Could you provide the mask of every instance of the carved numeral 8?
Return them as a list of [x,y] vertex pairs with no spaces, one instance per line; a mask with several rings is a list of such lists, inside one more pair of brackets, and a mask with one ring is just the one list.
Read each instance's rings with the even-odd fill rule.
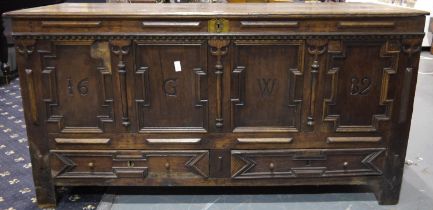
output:
[[371,82],[370,78],[366,77],[359,79],[356,77],[352,77],[351,82],[351,87],[350,94],[353,95],[367,95],[369,91],[371,88]]
[[[80,80],[77,85],[77,90],[80,95],[85,96],[87,95],[89,90],[88,87],[88,78],[87,78]],[[68,94],[72,96],[74,94],[73,91],[73,82],[71,78],[68,78],[67,82],[68,84]]]

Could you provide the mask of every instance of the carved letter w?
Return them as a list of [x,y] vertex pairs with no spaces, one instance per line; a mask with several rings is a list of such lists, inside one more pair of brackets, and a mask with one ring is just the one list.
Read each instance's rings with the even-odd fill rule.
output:
[[270,96],[272,93],[274,89],[276,81],[276,79],[272,79],[268,78],[268,79],[263,78],[261,79],[257,79],[261,93],[262,96]]

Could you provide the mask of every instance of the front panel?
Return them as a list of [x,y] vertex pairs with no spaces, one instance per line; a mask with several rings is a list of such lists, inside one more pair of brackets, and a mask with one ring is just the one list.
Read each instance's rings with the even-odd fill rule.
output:
[[208,125],[207,118],[208,113],[207,98],[207,74],[206,45],[203,41],[183,42],[156,42],[137,41],[134,46],[135,66],[136,67],[134,77],[135,84],[134,89],[134,100],[136,107],[136,115],[138,120],[139,132],[146,133],[182,132],[191,133],[206,133]]
[[92,48],[96,43],[90,40],[88,41],[57,41],[40,43],[40,47],[37,52],[40,54],[42,74],[42,99],[45,103],[47,128],[49,133],[99,133],[108,132],[113,130],[113,100],[112,77],[111,68],[106,67],[100,59],[92,54]]
[[374,133],[379,130],[382,123],[389,123],[394,99],[393,96],[393,89],[390,87],[393,83],[398,67],[398,58],[400,49],[391,41],[356,41],[344,40],[346,41],[331,42],[329,46],[328,57],[328,62],[323,90],[325,95],[323,101],[323,120],[332,124],[332,131],[349,133],[364,132]]
[[286,41],[286,40],[277,41],[269,40],[240,40],[234,42],[233,62],[233,69],[231,73],[231,98],[232,106],[231,113],[233,129],[234,133],[253,132],[265,132],[270,133],[293,132],[298,132],[300,127],[301,104],[302,100],[303,70],[304,42],[295,40]]

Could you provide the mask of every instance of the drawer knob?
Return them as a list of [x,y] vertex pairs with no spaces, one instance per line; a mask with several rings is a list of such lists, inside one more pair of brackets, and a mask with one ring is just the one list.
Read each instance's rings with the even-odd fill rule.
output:
[[343,168],[346,169],[348,167],[349,163],[348,162],[344,162],[343,164]]
[[135,165],[133,161],[128,161],[127,164],[128,167],[131,168],[135,166],[133,165]]
[[88,165],[90,168],[94,168],[95,164],[93,162],[89,162]]
[[169,162],[166,162],[165,165],[164,165],[167,170],[171,169],[170,168],[170,166]]
[[271,162],[269,165],[269,168],[271,171],[274,170],[274,166],[275,167],[274,163]]

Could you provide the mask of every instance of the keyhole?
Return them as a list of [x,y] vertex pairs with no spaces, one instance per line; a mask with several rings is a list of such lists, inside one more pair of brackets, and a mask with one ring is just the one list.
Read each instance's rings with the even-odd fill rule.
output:
[[132,161],[128,161],[127,164],[127,166],[131,168],[132,167],[134,167],[134,162]]
[[168,172],[170,169],[170,163],[167,161],[164,166]]
[[222,23],[218,21],[216,23],[216,30],[217,32],[221,32],[222,28]]
[[306,165],[307,166],[311,166],[311,161],[310,160],[306,160],[305,166]]

